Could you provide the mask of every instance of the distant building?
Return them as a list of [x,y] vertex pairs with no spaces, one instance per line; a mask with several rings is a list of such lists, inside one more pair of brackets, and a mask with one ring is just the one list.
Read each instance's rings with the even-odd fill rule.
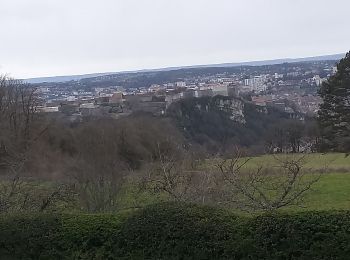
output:
[[238,88],[238,92],[239,94],[243,94],[248,93],[253,91],[252,87],[248,86],[239,86]]
[[182,98],[182,93],[172,93],[167,95],[166,94],[165,100],[167,108],[170,104],[179,100]]
[[176,86],[179,87],[186,87],[186,82],[180,81],[178,82],[176,82]]
[[276,80],[281,79],[283,78],[283,74],[280,74],[276,73],[275,72],[274,77]]
[[267,90],[267,86],[266,85],[267,79],[265,75],[260,75],[262,76],[257,76],[247,79],[245,79],[245,86],[250,86],[252,91],[257,93],[262,92]]
[[78,99],[74,96],[70,96],[65,99],[68,101],[74,101]]
[[79,111],[79,104],[75,102],[65,102],[60,104],[62,105],[59,107],[59,111],[64,114],[69,116],[75,113],[78,113]]
[[212,89],[213,95],[214,96],[219,95],[224,96],[228,96],[228,86],[226,85],[221,84],[216,86]]
[[123,93],[121,92],[117,92],[113,94],[111,98],[110,96],[109,103],[113,103],[114,104],[118,103],[118,104],[123,102]]
[[197,92],[194,90],[187,90],[183,92],[183,98],[192,98],[196,96],[195,93]]
[[125,98],[125,102],[126,104],[132,112],[142,111],[143,112],[147,112],[151,113],[155,115],[163,115],[165,111],[166,107],[166,102],[165,97],[157,97],[153,95],[147,94],[143,94],[145,95],[126,95]]
[[260,106],[266,106],[266,101],[267,101],[265,97],[261,96],[253,96],[252,99],[252,101],[255,105]]
[[288,75],[286,76],[296,77],[300,75],[300,73],[298,72],[290,72],[286,74]]
[[97,107],[94,103],[84,103],[80,105],[80,109],[93,109]]
[[245,79],[245,85],[248,86],[254,87],[260,85],[262,85],[266,83],[266,77],[262,75],[263,76],[257,76],[247,79]]
[[267,85],[264,84],[262,85],[253,86],[253,92],[258,93],[263,92],[267,90]]
[[213,90],[211,89],[199,89],[201,90],[197,90],[196,93],[196,97],[200,97],[211,96],[215,95],[213,94]]
[[152,84],[148,89],[149,92],[156,92],[160,90],[164,89],[164,87],[160,85],[156,84]]
[[103,92],[104,89],[102,88],[95,88],[94,91],[95,89],[95,93],[98,97],[102,91]]
[[95,104],[100,105],[109,104],[110,100],[111,97],[109,96],[100,96],[102,97],[95,98]]
[[275,107],[281,111],[285,111],[286,107],[285,103],[283,102],[274,102],[273,105]]
[[57,106],[39,106],[41,107],[37,107],[37,111],[41,113],[48,113],[59,112],[59,107]]
[[38,92],[44,94],[45,93],[49,93],[50,91],[48,87],[40,87],[39,89],[38,87]]

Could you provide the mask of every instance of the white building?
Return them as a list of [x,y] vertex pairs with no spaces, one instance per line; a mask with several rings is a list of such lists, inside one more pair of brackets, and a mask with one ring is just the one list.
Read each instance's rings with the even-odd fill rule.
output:
[[39,89],[38,87],[38,92],[43,93],[49,93],[50,91],[48,87],[40,87]]
[[83,109],[92,109],[96,108],[96,105],[93,103],[84,103],[80,105],[80,108]]
[[261,76],[257,76],[247,79],[245,79],[245,85],[248,86],[254,87],[256,86],[265,84],[267,80],[266,81],[266,76],[262,75]]
[[78,99],[74,96],[69,96],[65,99],[68,101],[74,101]]
[[275,73],[274,75],[275,79],[282,79],[283,78],[283,74],[281,74]]
[[152,84],[149,88],[148,91],[151,92],[156,92],[162,89],[164,89],[164,87],[160,85],[156,84]]
[[43,107],[37,107],[37,111],[43,113],[48,113],[59,112],[59,107],[57,106],[52,106],[46,107],[47,106]]
[[264,75],[260,75],[262,76],[256,76],[252,78],[248,79],[245,79],[245,86],[248,86],[252,88],[250,89],[256,93],[262,92],[267,90],[266,81],[267,83],[267,77]]
[[267,86],[264,84],[265,85],[261,85],[253,86],[253,92],[258,93],[263,92],[267,90]]
[[179,87],[186,87],[186,82],[180,81],[178,82],[176,82],[176,86]]

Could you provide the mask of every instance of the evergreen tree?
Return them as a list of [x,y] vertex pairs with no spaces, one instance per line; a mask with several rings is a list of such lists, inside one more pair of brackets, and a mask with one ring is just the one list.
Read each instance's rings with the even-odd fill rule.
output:
[[337,64],[337,71],[335,75],[329,78],[329,80],[323,83],[319,93],[323,100],[323,103],[321,104],[318,116],[323,142],[323,150],[339,151],[346,152],[350,152],[350,52]]

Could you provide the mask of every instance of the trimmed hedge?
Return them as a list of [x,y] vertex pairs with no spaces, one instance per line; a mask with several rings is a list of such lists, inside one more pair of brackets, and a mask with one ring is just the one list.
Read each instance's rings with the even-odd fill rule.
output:
[[350,212],[309,212],[287,215],[274,215],[251,218],[238,217],[223,210],[186,204],[165,203],[151,206],[141,210],[122,215],[46,215],[4,216],[0,217],[0,259],[350,259]]
[[7,259],[108,259],[114,244],[114,237],[119,228],[123,218],[122,216],[104,215],[63,215],[59,216],[47,215],[28,215],[24,216],[9,216],[0,218],[0,259],[6,258]]
[[254,252],[257,259],[350,259],[350,212],[308,212],[290,215],[261,216],[252,221],[251,233],[254,240],[255,248]]
[[151,206],[135,214],[126,221],[119,232],[119,237],[123,243],[119,245],[123,255],[128,255],[132,258],[137,256],[141,258],[154,259],[220,259],[224,258],[235,259],[239,259],[243,257],[241,250],[246,239],[243,239],[244,229],[247,220],[228,214],[226,211],[207,207],[202,207],[194,205],[175,204],[164,204]]

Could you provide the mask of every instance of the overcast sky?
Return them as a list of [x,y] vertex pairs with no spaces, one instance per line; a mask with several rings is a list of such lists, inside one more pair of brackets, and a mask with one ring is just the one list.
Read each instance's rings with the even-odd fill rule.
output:
[[350,0],[170,0],[0,0],[0,73],[7,73],[14,77],[22,78],[44,76],[65,75],[155,68],[184,65],[224,63],[292,57],[290,58],[341,53],[350,50],[349,16]]

